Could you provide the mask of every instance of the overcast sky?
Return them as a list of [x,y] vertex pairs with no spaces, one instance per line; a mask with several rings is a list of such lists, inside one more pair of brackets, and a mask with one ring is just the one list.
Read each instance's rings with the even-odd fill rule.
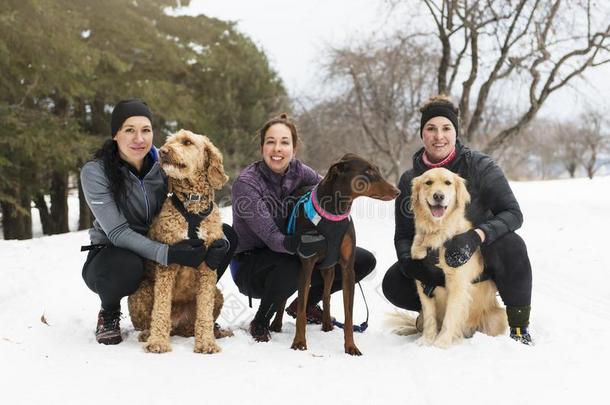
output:
[[[320,62],[325,48],[330,45],[338,46],[364,37],[373,32],[387,31],[397,24],[382,6],[383,0],[193,0],[188,10],[188,14],[203,14],[225,20],[237,21],[239,30],[253,39],[267,54],[273,67],[283,80],[291,96],[296,97],[318,96],[322,88],[320,84]],[[610,105],[606,100],[610,92],[610,65],[606,65],[588,73],[585,80],[574,81],[571,88],[552,95],[541,113],[547,116],[559,115],[568,117],[580,108],[586,102],[607,110]]]

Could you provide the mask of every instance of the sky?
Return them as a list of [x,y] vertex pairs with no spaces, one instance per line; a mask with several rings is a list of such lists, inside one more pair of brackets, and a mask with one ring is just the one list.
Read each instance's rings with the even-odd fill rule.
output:
[[[324,49],[329,46],[341,46],[365,37],[374,32],[389,32],[401,23],[389,14],[383,0],[334,0],[330,1],[316,0],[301,1],[289,0],[192,0],[190,7],[183,12],[190,14],[203,14],[225,20],[237,21],[239,30],[253,39],[267,54],[273,67],[283,80],[291,96],[300,100],[317,98],[329,91],[328,87],[321,82],[321,64],[324,59]],[[551,96],[541,111],[542,116],[568,118],[587,103],[604,110],[610,106],[606,99],[610,91],[610,64],[588,72],[583,80],[575,81],[570,87]]]

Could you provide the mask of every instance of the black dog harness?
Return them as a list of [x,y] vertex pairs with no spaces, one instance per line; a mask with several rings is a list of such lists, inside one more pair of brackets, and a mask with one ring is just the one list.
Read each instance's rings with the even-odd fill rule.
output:
[[317,187],[305,194],[298,200],[290,215],[287,229],[287,233],[290,235],[297,233],[296,224],[296,219],[301,210],[308,220],[315,226],[317,231],[324,236],[327,242],[327,248],[325,257],[318,267],[325,268],[333,266],[338,262],[341,243],[351,221],[350,212],[339,215],[333,214],[326,211],[319,204],[316,193]]
[[[172,193],[171,199],[174,206],[186,220],[188,224],[188,239],[198,239],[197,230],[202,221],[209,216],[213,209],[213,203],[210,204],[205,210],[195,213],[188,212],[185,206],[175,193]],[[198,202],[202,199],[200,194],[187,194],[187,204],[191,202]]]

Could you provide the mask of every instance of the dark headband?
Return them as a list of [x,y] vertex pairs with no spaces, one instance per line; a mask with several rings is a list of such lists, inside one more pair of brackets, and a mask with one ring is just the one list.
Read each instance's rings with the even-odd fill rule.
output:
[[458,118],[457,114],[453,110],[450,106],[440,105],[433,105],[422,112],[420,124],[420,137],[422,137],[424,125],[431,119],[435,117],[440,116],[444,117],[450,120],[454,127],[457,137],[459,133]]
[[114,137],[126,120],[133,116],[143,116],[148,118],[152,122],[152,113],[146,103],[138,99],[130,99],[128,100],[122,100],[117,103],[112,111],[111,120],[111,136]]

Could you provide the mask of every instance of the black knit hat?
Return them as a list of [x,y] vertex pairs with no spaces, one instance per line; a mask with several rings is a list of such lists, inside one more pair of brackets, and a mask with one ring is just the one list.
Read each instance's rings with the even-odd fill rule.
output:
[[112,112],[111,119],[111,136],[114,137],[126,120],[133,116],[143,116],[148,118],[152,122],[152,113],[146,103],[139,99],[120,100],[115,106]]
[[425,124],[431,119],[435,117],[440,116],[444,117],[450,120],[454,127],[456,134],[456,138],[459,134],[458,117],[451,105],[444,103],[434,103],[429,106],[425,108],[422,113],[420,123],[420,137],[424,136],[423,135],[423,129]]

